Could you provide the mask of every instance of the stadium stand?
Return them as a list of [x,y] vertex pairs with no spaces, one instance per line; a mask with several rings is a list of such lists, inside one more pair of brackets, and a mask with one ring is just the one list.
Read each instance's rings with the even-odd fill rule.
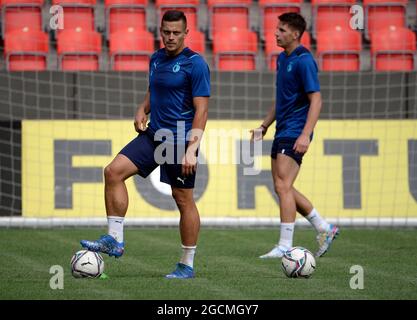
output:
[[110,46],[109,50],[110,56],[110,64],[111,70],[120,71],[147,71],[149,67],[149,63],[150,57],[154,51],[154,38],[150,32],[142,30],[143,31],[136,31],[126,32],[122,31],[111,33],[109,42]]
[[117,33],[120,31],[144,31],[147,29],[146,22],[146,8],[148,4],[148,0],[105,0],[105,11],[106,31],[106,35],[108,39],[111,33]]
[[241,71],[256,70],[256,58],[258,51],[257,45],[258,41],[256,33],[245,29],[231,28],[233,29],[227,30],[219,31],[214,34],[213,45],[213,52],[215,60],[215,65],[219,70],[228,71]]
[[363,3],[365,10],[366,23],[365,26],[366,36],[368,40],[373,32],[382,29],[388,29],[394,26],[398,28],[406,26],[406,12],[407,0],[364,0]]
[[32,30],[25,28],[22,30],[17,30],[8,32],[5,38],[4,53],[7,70],[12,71],[39,71],[46,70],[47,64],[47,59],[49,50],[48,43],[48,38],[46,34],[38,30]]
[[319,62],[319,68],[323,71],[360,71],[360,55],[362,48],[361,35],[360,33],[349,28],[343,29],[337,25],[334,30],[324,31],[317,34],[317,54]]
[[250,29],[250,10],[251,0],[244,0],[240,1],[234,0],[208,0],[207,7],[208,5],[208,10],[210,27],[209,28],[210,32],[209,34],[211,40],[213,38],[215,33],[220,32],[224,30],[228,30],[232,28],[243,29]]
[[65,30],[58,33],[57,40],[58,65],[61,70],[68,71],[72,71],[76,70],[81,71],[95,71],[99,70],[99,59],[101,52],[101,35],[94,31],[87,31],[80,29],[74,30]]
[[338,26],[344,29],[349,28],[349,23],[351,16],[350,11],[350,7],[356,3],[356,0],[312,0],[311,5],[312,9],[313,29],[313,37],[315,38],[317,33],[325,31],[329,29],[334,30]]
[[63,7],[64,11],[64,30],[70,30],[81,29],[85,31],[95,31],[95,14],[96,0],[52,0],[53,5],[59,5]]
[[[26,63],[15,64],[17,60],[28,61],[28,55],[12,55],[10,60],[4,48],[3,68],[13,70],[21,68],[31,70],[79,68],[67,65],[68,57],[61,61],[62,51],[57,52],[57,44],[61,49],[62,37],[58,45],[58,34],[72,30],[82,38],[102,38],[106,40],[99,51],[94,45],[94,55],[82,55],[82,59],[93,59],[97,52],[102,53],[99,64],[97,60],[86,70],[144,70],[149,47],[163,47],[159,37],[159,25],[162,13],[170,9],[180,9],[185,11],[188,21],[189,33],[185,43],[197,52],[204,54],[212,67],[222,70],[275,70],[275,57],[283,50],[276,46],[275,33],[278,15],[284,12],[300,12],[306,17],[308,28],[302,43],[312,51],[322,71],[394,70],[413,70],[417,67],[414,62],[415,54],[411,56],[410,51],[415,51],[415,33],[417,29],[417,8],[414,1],[400,0],[364,0],[358,4],[355,0],[313,0],[309,1],[297,0],[209,0],[201,2],[196,0],[40,0],[1,0],[2,15],[2,38],[10,40],[10,32],[18,36],[21,32],[50,31],[50,43],[46,34],[47,47],[46,58],[42,55],[37,55],[35,60],[39,61],[33,67]],[[365,29],[354,31],[349,27],[352,15],[349,11],[353,4],[363,5],[365,22]],[[50,26],[50,14],[49,10],[52,5],[61,5],[64,11],[64,31],[56,30]],[[255,36],[257,40],[256,47],[252,43],[245,45],[230,44],[219,52],[219,43],[230,41],[242,42],[235,33],[243,34],[251,39]],[[113,33],[124,39],[139,39],[142,34],[146,42],[133,47],[123,46]],[[236,59],[236,54],[231,54],[234,50],[246,52],[240,57],[247,62],[240,64]],[[146,54],[129,56],[120,53],[131,49],[136,53],[142,51]],[[45,55],[43,39],[40,45],[32,49]],[[17,49],[16,42],[26,37],[26,33],[13,40],[13,46]],[[393,39],[394,44],[387,44],[388,40],[382,38],[381,33]],[[381,54],[385,50],[400,51],[400,53]],[[380,39],[381,46],[375,43],[376,38]],[[403,35],[399,39],[396,31]],[[132,58],[136,62],[126,63]],[[46,38],[38,35],[38,39]]]
[[205,37],[203,33],[199,31],[194,30],[190,29],[189,32],[185,41],[185,44],[191,49],[196,52],[201,54],[205,54]]
[[371,50],[373,66],[373,69],[377,71],[410,71],[415,69],[416,41],[416,35],[411,30],[404,28],[398,28],[393,26],[389,29],[384,29],[373,33],[371,37]]
[[32,30],[42,30],[42,12],[43,0],[1,0],[2,12],[1,16],[2,22],[2,36],[4,37],[6,33],[25,28],[29,28]]

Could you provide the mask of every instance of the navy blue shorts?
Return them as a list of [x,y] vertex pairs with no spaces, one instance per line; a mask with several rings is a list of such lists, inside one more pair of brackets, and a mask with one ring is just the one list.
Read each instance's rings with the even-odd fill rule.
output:
[[296,153],[293,149],[296,139],[288,138],[275,138],[273,142],[272,148],[271,151],[271,157],[276,160],[278,152],[279,153],[284,154],[290,157],[296,161],[299,166],[301,166],[302,160],[304,154],[300,153]]
[[120,153],[124,155],[132,161],[138,167],[138,173],[141,177],[145,178],[156,168],[160,165],[160,181],[168,184],[175,188],[181,188],[190,189],[194,188],[196,174],[185,176],[182,175],[182,170],[181,157],[180,161],[176,161],[178,156],[177,153],[177,147],[173,146],[175,153],[175,159],[173,159],[172,163],[166,163],[160,164],[156,162],[154,155],[155,150],[162,142],[153,140],[153,135],[146,131],[141,133],[121,150]]

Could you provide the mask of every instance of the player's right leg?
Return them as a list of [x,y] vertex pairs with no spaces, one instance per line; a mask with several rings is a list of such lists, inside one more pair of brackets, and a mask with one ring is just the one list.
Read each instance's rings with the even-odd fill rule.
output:
[[195,277],[194,264],[194,258],[197,247],[197,243],[200,227],[200,217],[194,198],[193,192],[196,174],[185,176],[182,175],[182,165],[176,164],[172,165],[161,165],[161,181],[165,182],[170,184],[172,189],[172,195],[176,203],[180,213],[180,219],[179,228],[181,240],[182,255],[178,264],[177,263],[174,271],[166,275],[166,278],[171,279],[189,279]]
[[294,229],[296,212],[296,205],[293,193],[293,184],[299,171],[299,164],[292,158],[284,154],[277,154],[276,158],[272,158],[271,165],[275,190],[280,200],[280,215],[281,219],[280,232],[280,237],[279,241],[272,250],[259,257],[263,259],[268,258],[281,258],[287,250],[292,247]]
[[108,222],[108,234],[101,236],[97,241],[81,240],[80,242],[82,247],[92,251],[105,253],[117,258],[123,255],[124,251],[123,226],[124,218],[126,214],[128,206],[128,192],[124,181],[135,174],[139,174],[144,177],[148,176],[157,166],[153,157],[154,147],[152,139],[145,134],[141,134],[127,145],[126,145],[110,164],[104,169],[105,183],[105,203]]

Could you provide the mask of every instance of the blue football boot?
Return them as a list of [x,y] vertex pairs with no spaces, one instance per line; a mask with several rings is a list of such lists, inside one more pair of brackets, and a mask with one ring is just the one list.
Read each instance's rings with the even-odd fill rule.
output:
[[118,258],[122,256],[124,252],[124,243],[120,243],[115,240],[115,238],[110,235],[102,235],[99,240],[95,241],[81,240],[80,243],[82,247],[86,249],[91,251],[104,253],[114,257]]
[[171,273],[165,276],[166,278],[171,279],[185,279],[194,278],[195,276],[193,269],[189,266],[182,263],[177,263],[176,265],[176,269]]

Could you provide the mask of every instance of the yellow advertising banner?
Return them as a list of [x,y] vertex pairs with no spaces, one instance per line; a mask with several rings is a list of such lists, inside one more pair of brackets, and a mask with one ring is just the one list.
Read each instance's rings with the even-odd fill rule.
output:
[[[380,217],[394,218],[417,217],[417,122],[413,120],[320,120],[316,128],[314,138],[307,153],[304,157],[300,172],[295,184],[296,189],[305,195],[324,216],[345,218]],[[101,217],[105,216],[103,169],[129,141],[136,137],[132,121],[108,120],[87,121],[83,120],[25,120],[22,124],[22,216],[27,217]],[[272,182],[270,152],[274,131],[271,127],[261,145],[255,145],[256,157],[249,150],[249,130],[258,126],[260,121],[237,121],[209,120],[201,147],[195,193],[196,202],[202,217],[278,217],[279,206]],[[146,179],[135,176],[125,181],[129,196],[128,217],[178,217],[178,212],[170,194],[170,186],[159,181],[159,170],[157,169]]]

